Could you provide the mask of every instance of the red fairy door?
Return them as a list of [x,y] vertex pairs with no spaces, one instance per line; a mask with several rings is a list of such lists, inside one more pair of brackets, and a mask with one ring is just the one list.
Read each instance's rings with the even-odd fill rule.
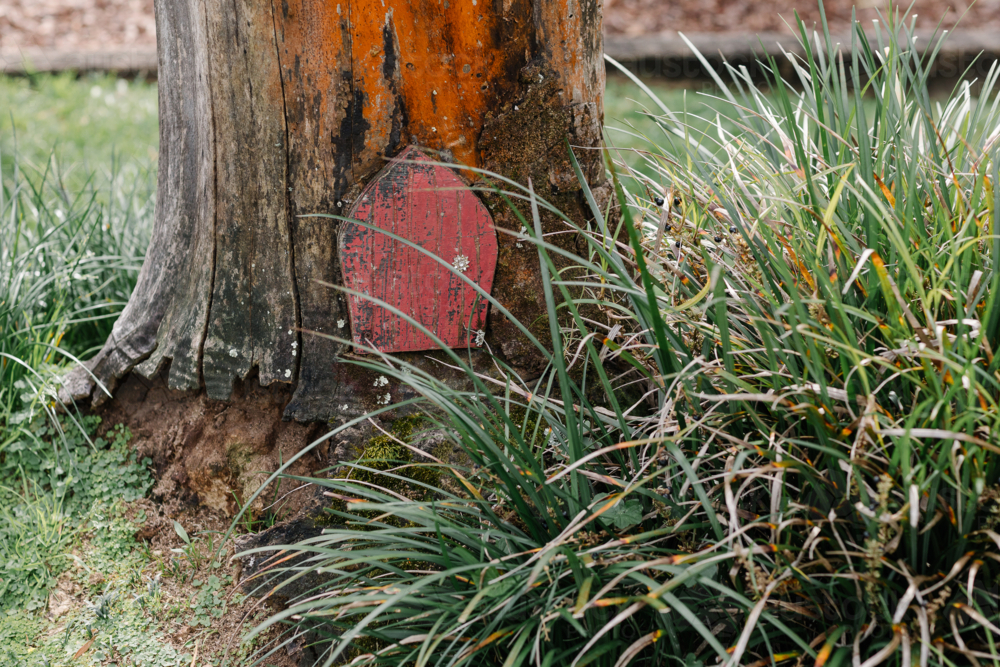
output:
[[[378,300],[415,320],[449,347],[482,346],[488,303],[455,273],[460,273],[490,293],[498,255],[496,232],[486,207],[452,170],[432,163],[431,159],[412,146],[404,150],[368,185],[351,210],[350,217],[374,226],[376,230],[345,222],[338,241],[345,286],[360,294],[348,296],[353,342],[388,353],[437,349],[435,342],[419,329],[374,300]],[[454,272],[416,248],[389,237],[378,230],[390,232],[444,260]]]

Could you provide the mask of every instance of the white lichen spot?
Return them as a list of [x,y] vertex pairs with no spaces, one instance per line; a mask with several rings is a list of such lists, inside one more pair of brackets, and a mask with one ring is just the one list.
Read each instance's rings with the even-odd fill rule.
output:
[[231,348],[229,351],[229,356],[233,358],[239,357],[238,356],[238,352],[236,348]]
[[453,261],[453,267],[457,270],[461,272],[465,272],[469,268],[470,264],[469,259],[464,255],[459,254],[455,257]]
[[343,329],[346,323],[344,319],[340,319],[337,321],[337,325],[338,329]]
[[388,379],[384,376],[380,376],[376,380],[374,384],[375,387],[379,387],[388,385],[389,383]]
[[293,349],[298,347],[298,343],[297,341],[293,341],[291,344],[291,346]]
[[293,348],[292,355],[294,357],[298,356],[297,355],[297,350],[294,350]]
[[482,346],[485,341],[485,335],[486,335],[484,330],[476,330],[475,334],[474,344],[477,346]]
[[284,376],[286,378],[290,378],[291,376],[292,371],[290,369],[286,369]]
[[349,409],[349,405],[347,404],[343,404],[341,407],[341,409],[345,411]]
[[387,392],[384,396],[379,398],[376,402],[380,405],[388,405],[391,401],[391,394]]

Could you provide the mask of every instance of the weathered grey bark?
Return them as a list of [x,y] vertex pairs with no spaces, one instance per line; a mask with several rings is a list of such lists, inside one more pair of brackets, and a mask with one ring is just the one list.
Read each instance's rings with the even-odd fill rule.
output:
[[[592,149],[600,145],[604,78],[600,0],[344,0],[228,0],[220,4],[197,0],[157,0],[161,139],[157,209],[153,239],[136,288],[105,347],[87,366],[110,389],[130,371],[152,378],[168,364],[170,388],[205,391],[211,399],[228,400],[236,383],[254,375],[261,384],[288,383],[296,387],[285,417],[301,420],[325,419],[371,407],[361,385],[336,360],[340,345],[307,332],[346,335],[335,323],[347,319],[345,300],[318,282],[341,283],[336,244],[338,223],[328,218],[300,217],[315,213],[343,214],[366,181],[390,158],[410,143],[465,165],[484,167],[524,182],[530,177],[540,191],[582,222],[586,210],[563,141]],[[535,320],[541,306],[537,255],[502,234],[494,294],[525,321]],[[492,315],[486,340],[516,366],[531,371],[538,360],[516,331]],[[66,398],[102,397],[85,372],[75,371],[66,386]],[[577,151],[592,184],[599,187],[604,174],[598,151]],[[488,198],[497,227],[520,229],[514,217]]]

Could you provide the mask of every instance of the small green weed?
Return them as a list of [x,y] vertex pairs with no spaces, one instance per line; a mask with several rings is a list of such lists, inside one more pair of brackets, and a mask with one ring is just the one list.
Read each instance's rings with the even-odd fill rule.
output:
[[281,488],[276,486],[267,510],[257,511],[241,502],[239,496],[234,492],[232,493],[237,509],[237,513],[240,517],[239,526],[244,534],[249,534],[262,531],[273,526],[277,521],[280,514],[280,508],[276,507],[279,500],[278,494]]
[[132,529],[121,515],[120,504],[142,498],[152,485],[152,477],[147,468],[149,461],[137,461],[127,447],[131,434],[121,425],[109,431],[106,438],[92,438],[100,422],[98,417],[84,417],[74,425],[68,417],[51,422],[39,417],[17,432],[25,437],[3,443],[0,452],[0,508],[0,559],[5,564],[0,576],[0,612],[17,609],[30,611],[44,607],[48,592],[58,574],[68,565],[66,552],[78,533],[89,530],[101,553],[111,562],[117,562],[130,547]]
[[[212,626],[213,619],[221,618],[226,612],[229,604],[224,590],[234,582],[231,575],[220,577],[213,574],[203,581],[199,579],[192,580],[192,586],[198,588],[198,593],[191,601],[189,605],[192,616],[191,625],[208,628]],[[237,594],[231,602],[238,606],[242,602],[243,596]]]

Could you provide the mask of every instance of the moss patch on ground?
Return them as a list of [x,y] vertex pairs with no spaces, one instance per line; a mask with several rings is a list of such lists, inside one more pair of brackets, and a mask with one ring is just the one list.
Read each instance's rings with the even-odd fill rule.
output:
[[416,499],[427,497],[433,492],[428,487],[437,487],[442,472],[439,467],[414,462],[415,454],[405,445],[411,443],[422,427],[429,423],[421,415],[408,415],[393,422],[388,432],[373,437],[366,443],[356,464],[366,469],[352,467],[342,476],[380,486],[392,492]]

